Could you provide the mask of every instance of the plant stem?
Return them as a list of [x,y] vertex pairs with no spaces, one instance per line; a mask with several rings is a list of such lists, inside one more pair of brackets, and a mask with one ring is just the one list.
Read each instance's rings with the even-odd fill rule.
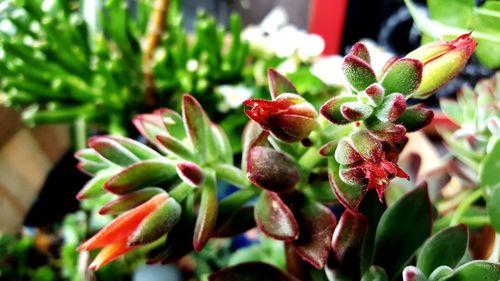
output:
[[312,146],[305,152],[299,160],[298,163],[300,167],[305,169],[309,171],[319,163],[324,158],[319,154],[319,150],[316,146]]
[[482,190],[479,188],[473,192],[463,201],[458,206],[451,220],[450,225],[454,225],[458,224],[461,220],[461,217],[467,210],[472,204],[482,197]]
[[73,129],[74,135],[74,142],[75,150],[78,150],[83,149],[86,147],[87,139],[87,126],[86,122],[84,118],[78,118],[74,123],[74,131]]
[[181,182],[181,183],[172,189],[169,193],[170,197],[171,197],[177,201],[177,202],[181,202],[192,192],[193,188],[191,186],[184,182]]

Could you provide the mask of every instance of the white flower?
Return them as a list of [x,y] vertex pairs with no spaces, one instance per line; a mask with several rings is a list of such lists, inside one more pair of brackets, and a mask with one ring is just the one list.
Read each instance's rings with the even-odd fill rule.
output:
[[300,45],[298,49],[298,53],[299,57],[303,60],[306,60],[310,58],[316,57],[321,55],[325,47],[325,43],[322,37],[316,34],[308,34],[304,33],[303,40],[300,41]]
[[224,97],[224,101],[218,104],[218,108],[220,112],[225,112],[229,110],[229,109],[233,109],[237,108],[241,106],[243,102],[252,96],[252,89],[248,87],[241,85],[235,85],[237,86],[229,85],[222,85],[217,87],[217,91]]
[[315,76],[321,80],[327,85],[344,86],[344,80],[341,68],[343,60],[341,56],[335,55],[333,56],[322,57],[318,60],[312,65],[311,69],[311,73]]

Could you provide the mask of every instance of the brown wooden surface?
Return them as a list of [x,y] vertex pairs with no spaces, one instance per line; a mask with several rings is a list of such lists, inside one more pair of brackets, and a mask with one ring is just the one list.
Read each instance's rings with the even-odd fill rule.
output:
[[66,125],[44,125],[34,128],[27,128],[22,125],[18,114],[9,109],[0,106],[0,232],[14,232],[19,230],[25,215],[28,211],[44,183],[47,175],[54,164],[63,154],[69,146],[69,139]]

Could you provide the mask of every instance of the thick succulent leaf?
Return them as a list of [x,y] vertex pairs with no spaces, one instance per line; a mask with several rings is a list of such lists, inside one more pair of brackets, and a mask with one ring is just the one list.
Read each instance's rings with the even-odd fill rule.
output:
[[101,162],[96,162],[87,160],[83,159],[85,160],[79,160],[81,161],[77,164],[77,168],[82,172],[90,176],[95,176],[98,174],[103,172],[113,166],[117,167],[112,163],[105,159]]
[[426,277],[425,276],[420,269],[414,266],[407,266],[403,271],[402,275],[403,277],[403,281],[427,281]]
[[202,107],[197,100],[193,97],[189,95],[183,95],[183,101],[182,110],[185,129],[189,138],[195,153],[201,160],[203,162],[207,159],[209,152],[209,143],[212,138],[208,118]]
[[490,198],[487,202],[487,209],[491,222],[497,233],[500,233],[500,203],[499,205],[500,199],[500,188],[498,187],[494,189]]
[[382,146],[381,142],[377,140],[372,136],[370,134],[367,130],[361,130],[351,134],[350,136],[353,146],[358,153],[364,158],[373,162],[377,162],[380,158],[382,154]]
[[361,281],[387,281],[389,280],[387,275],[385,271],[382,267],[376,266],[371,266],[363,275],[361,279]]
[[363,60],[368,64],[370,64],[370,55],[368,49],[363,43],[359,42],[357,43],[355,43],[351,48],[349,52],[350,55],[353,55]]
[[159,153],[145,145],[132,139],[114,135],[108,135],[110,136],[105,136],[115,141],[121,145],[132,153],[138,158],[142,160],[156,159],[162,157]]
[[95,150],[91,148],[87,148],[85,149],[81,149],[74,154],[75,158],[79,160],[80,161],[86,161],[98,163],[103,163],[109,166],[110,162],[104,158]]
[[278,96],[283,93],[289,93],[298,94],[298,93],[294,85],[285,77],[273,69],[269,69],[268,72],[268,76],[269,88],[271,96],[273,100]]
[[198,212],[193,239],[193,246],[196,251],[200,251],[206,244],[212,235],[212,232],[216,224],[218,208],[217,193],[217,185],[215,180],[215,176],[213,172],[206,174],[206,178],[204,186],[202,188],[201,203]]
[[425,108],[423,104],[418,104],[407,108],[395,122],[395,123],[403,125],[406,129],[407,132],[414,132],[419,130],[431,123],[432,119],[433,119],[434,115],[433,111]]
[[423,246],[418,257],[417,263],[417,267],[422,271],[425,276],[429,276],[438,266],[445,265],[454,268],[464,255],[467,247],[468,235],[467,227],[464,225],[458,225],[444,229],[432,236]]
[[305,201],[298,204],[300,206],[293,206],[292,209],[299,226],[299,235],[298,239],[292,242],[298,254],[305,260],[318,269],[322,268],[325,266],[331,246],[331,238],[337,223],[335,215],[327,208],[320,204],[306,199]]
[[446,281],[455,281],[478,280],[500,280],[500,266],[496,263],[486,261],[476,260],[477,261],[472,261],[465,264],[456,269],[454,273],[450,276],[441,279],[439,280]]
[[342,114],[341,109],[342,104],[349,102],[353,102],[357,100],[355,96],[338,96],[332,98],[322,105],[320,109],[320,114],[324,116],[328,120],[333,123],[341,125],[350,123],[351,121],[347,120]]
[[463,114],[462,109],[458,103],[454,100],[453,100],[446,98],[441,98],[440,97],[439,102],[440,107],[444,114],[457,124],[463,124],[465,120]]
[[337,199],[341,204],[347,208],[352,210],[356,210],[364,195],[364,188],[359,185],[351,185],[346,183],[340,178],[339,171],[340,165],[336,162],[334,158],[329,158],[328,163],[328,175],[330,184],[335,194]]
[[404,95],[397,93],[393,93],[395,94],[386,95],[384,99],[382,104],[377,109],[376,115],[378,119],[384,122],[393,122],[399,118],[406,108],[406,101]]
[[346,209],[342,215],[332,237],[332,250],[335,261],[334,268],[338,268],[338,271],[341,271],[344,276],[348,276],[352,279],[360,279],[361,255],[362,246],[368,230],[368,219],[362,214],[353,212],[348,209]]
[[381,104],[384,98],[385,94],[385,89],[378,83],[373,83],[365,89],[365,90],[358,93],[357,97],[359,101],[372,106],[375,107]]
[[247,177],[249,181],[258,186],[265,189],[276,192],[286,191],[294,187],[299,180],[299,171],[294,160],[285,154],[268,147],[257,146],[250,149],[247,159]]
[[249,262],[226,268],[211,274],[208,278],[209,281],[228,281],[232,280],[245,281],[298,281],[298,279],[291,275],[271,265],[265,263],[257,262]]
[[350,143],[348,138],[342,138],[339,142],[334,155],[335,159],[339,164],[346,165],[354,163],[359,161],[363,159],[362,158],[360,154],[356,151]]
[[344,59],[342,66],[342,70],[345,77],[348,83],[349,83],[353,90],[357,92],[362,91],[366,88],[371,84],[377,82],[375,74],[369,64],[364,61],[364,60],[353,55],[347,55]]
[[296,240],[299,235],[299,228],[295,218],[290,210],[276,193],[265,191],[261,193],[261,194],[255,205],[255,209],[254,214],[257,225],[262,232],[273,239],[287,241]]
[[375,138],[380,141],[391,142],[389,143],[400,141],[405,137],[406,133],[406,129],[403,125],[390,123],[380,123],[375,126],[369,127],[369,133]]
[[241,169],[246,172],[247,159],[248,151],[255,146],[265,146],[269,133],[265,131],[254,121],[250,120],[245,126],[243,130],[242,137],[242,156]]
[[168,132],[167,132],[163,122],[161,116],[157,114],[142,114],[135,117],[133,121],[134,125],[141,134],[143,136],[150,142],[154,144],[156,143],[156,137],[159,135],[168,135]]
[[394,62],[391,66],[387,71],[382,79],[382,84],[385,89],[386,94],[400,93],[407,97],[415,91],[419,86],[422,79],[423,64],[419,61],[415,59],[403,58]]
[[254,217],[254,206],[243,206],[235,211],[232,215],[222,217],[220,213],[217,219],[217,223],[214,231],[212,236],[217,238],[224,237],[233,237],[237,235],[241,234],[255,227],[256,225]]
[[176,225],[180,218],[182,210],[181,206],[172,198],[169,198],[165,203],[144,219],[128,240],[127,243],[130,246],[144,245],[145,244],[150,243],[160,238],[166,234]]
[[176,164],[176,168],[178,176],[185,182],[191,186],[194,187],[198,186],[202,184],[204,179],[204,174],[203,170],[199,166],[194,163],[186,161],[181,161]]
[[163,150],[168,154],[170,154],[177,157],[178,158],[190,161],[194,161],[195,157],[191,150],[178,140],[170,136],[166,135],[158,135],[156,139],[161,145],[162,150]]
[[162,109],[155,111],[156,113],[161,114],[164,125],[171,136],[179,140],[182,140],[186,138],[186,133],[185,128],[183,122],[182,116],[180,115],[176,112],[172,110],[168,109]]
[[94,198],[102,195],[106,192],[103,188],[104,184],[115,174],[111,172],[101,172],[93,178],[87,182],[84,186],[78,193],[76,196],[77,199],[80,200],[91,198]]
[[352,122],[355,121],[363,120],[371,116],[374,110],[372,106],[356,101],[357,102],[346,102],[341,105],[341,113],[344,118]]
[[105,183],[104,188],[110,192],[117,194],[123,194],[137,190],[141,188],[158,184],[174,176],[176,172],[175,164],[167,160],[144,160],[146,161],[139,162],[124,169],[110,179]]
[[146,188],[117,197],[119,198],[114,199],[106,204],[99,210],[99,214],[118,214],[127,211],[136,207],[145,202],[154,196],[160,193],[165,192],[163,189],[155,187]]
[[212,132],[217,149],[219,152],[219,156],[222,161],[226,163],[231,164],[233,163],[233,153],[231,147],[231,145],[227,136],[223,129],[218,125],[216,124],[212,124],[211,126]]
[[117,165],[125,167],[133,164],[141,160],[138,157],[117,142],[107,137],[101,136],[89,138],[89,146],[95,150],[103,157],[113,163]]
[[376,233],[374,249],[374,257],[373,264],[383,267],[391,280],[400,274],[405,264],[409,261],[416,251],[429,236],[431,232],[432,222],[432,207],[429,199],[426,184],[419,186],[405,195],[388,208],[381,218]]
[[428,281],[436,281],[443,280],[447,277],[452,276],[453,272],[453,269],[447,266],[439,266],[431,273],[428,279]]
[[493,194],[493,190],[500,189],[500,173],[497,171],[500,171],[500,140],[497,140],[492,147],[491,151],[488,153],[486,155],[482,160],[479,173],[480,185],[483,191],[483,194],[488,202]]

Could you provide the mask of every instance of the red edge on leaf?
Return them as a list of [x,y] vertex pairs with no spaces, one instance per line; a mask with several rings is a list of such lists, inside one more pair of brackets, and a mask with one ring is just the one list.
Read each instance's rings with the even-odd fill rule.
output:
[[[277,193],[270,191],[266,194],[272,197],[274,203],[278,204],[280,209],[285,212],[286,212],[287,217],[291,219],[292,227],[295,234],[293,237],[281,236],[276,236],[275,234],[268,232],[266,227],[256,218],[255,219],[256,224],[261,231],[267,236],[277,240],[284,241],[293,241],[298,239],[299,235],[299,227],[297,222],[292,212],[288,207],[281,199]],[[275,206],[271,206],[272,209]]]

